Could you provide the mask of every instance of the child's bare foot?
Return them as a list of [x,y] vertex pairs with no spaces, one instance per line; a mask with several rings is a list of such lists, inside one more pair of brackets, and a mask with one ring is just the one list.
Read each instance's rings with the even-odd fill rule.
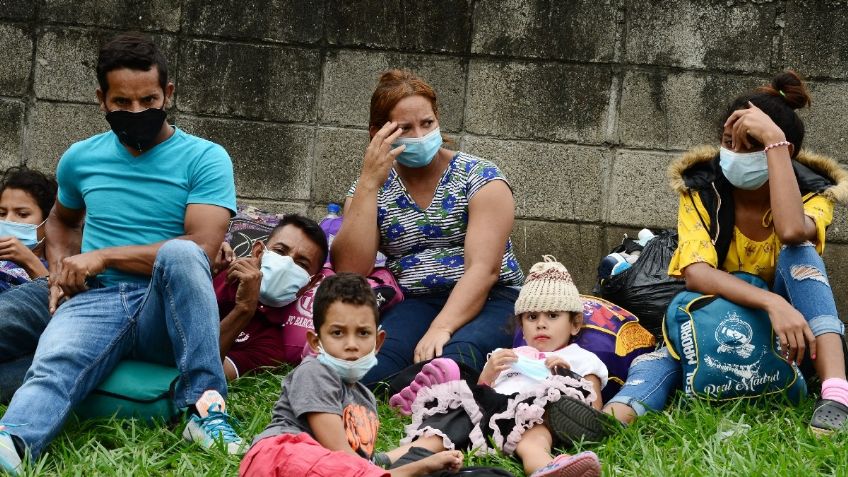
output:
[[461,468],[463,461],[463,454],[459,451],[453,450],[451,451],[443,451],[406,465],[391,470],[390,474],[395,477],[414,477],[424,475],[442,470],[447,470],[455,472]]

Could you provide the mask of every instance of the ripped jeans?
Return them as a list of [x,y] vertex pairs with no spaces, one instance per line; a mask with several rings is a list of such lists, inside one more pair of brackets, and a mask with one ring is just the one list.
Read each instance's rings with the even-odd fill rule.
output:
[[[824,263],[813,245],[808,242],[797,246],[784,246],[778,257],[773,292],[783,297],[804,316],[815,336],[830,333],[844,334],[844,326],[838,317],[833,294],[828,281]],[[672,357],[664,346],[653,352],[643,355],[634,360],[629,370],[627,380],[621,389],[609,402],[621,403],[630,407],[640,416],[649,411],[659,411],[663,409],[672,393],[682,387],[682,371],[678,361]]]

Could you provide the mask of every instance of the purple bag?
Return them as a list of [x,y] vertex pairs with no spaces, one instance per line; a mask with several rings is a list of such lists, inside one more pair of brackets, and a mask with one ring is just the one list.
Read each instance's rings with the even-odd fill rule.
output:
[[[376,297],[378,306],[381,313],[403,301],[404,297],[403,293],[395,278],[387,268],[383,267],[375,267],[370,274],[366,278]],[[320,272],[325,278],[335,274],[335,272],[331,266],[325,266]]]
[[[608,369],[609,379],[601,394],[605,403],[619,391],[626,380],[630,365],[635,358],[655,349],[655,337],[640,324],[638,318],[628,311],[612,303],[600,298],[588,295],[580,295],[584,306],[583,315],[584,323],[574,342],[583,348],[596,354]],[[513,345],[515,347],[527,345],[520,329],[516,333]]]
[[255,242],[267,240],[269,234],[285,214],[275,214],[264,211],[253,206],[238,204],[237,209],[237,214],[230,220],[228,230],[224,238],[230,244],[236,257],[245,257],[250,255]]

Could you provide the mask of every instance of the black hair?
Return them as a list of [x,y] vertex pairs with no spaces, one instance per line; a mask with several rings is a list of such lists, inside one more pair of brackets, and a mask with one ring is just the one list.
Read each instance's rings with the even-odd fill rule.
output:
[[313,306],[313,325],[316,333],[320,335],[320,329],[324,323],[327,311],[332,304],[338,302],[359,306],[368,306],[373,312],[376,326],[379,322],[379,313],[376,298],[367,280],[359,274],[346,272],[326,277],[319,286],[315,294]]
[[101,91],[105,94],[109,87],[107,75],[111,71],[124,68],[141,71],[148,71],[155,66],[158,72],[160,85],[164,93],[168,83],[168,70],[166,58],[153,42],[151,38],[144,34],[132,32],[118,35],[109,41],[100,49],[96,69],[97,78]]
[[743,94],[731,102],[722,120],[722,124],[734,111],[741,109],[747,109],[749,101],[766,113],[783,132],[787,139],[793,146],[793,159],[800,151],[802,146],[805,133],[804,123],[794,110],[811,105],[811,99],[804,82],[794,70],[787,70],[775,76],[769,85],[764,86]]
[[31,169],[25,166],[13,166],[4,171],[0,188],[0,196],[7,189],[17,189],[25,191],[33,197],[42,213],[42,217],[46,219],[55,201],[58,187],[57,182],[52,176],[45,175],[39,171]]
[[288,225],[293,225],[302,231],[311,241],[317,245],[321,251],[321,255],[319,265],[322,266],[326,260],[329,252],[329,247],[327,238],[324,232],[320,227],[318,223],[311,219],[298,214],[286,214],[271,231],[268,237],[272,237],[284,227]]

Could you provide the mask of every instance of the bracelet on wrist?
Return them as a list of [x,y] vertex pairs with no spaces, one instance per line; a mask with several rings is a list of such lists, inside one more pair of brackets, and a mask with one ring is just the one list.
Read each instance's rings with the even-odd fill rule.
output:
[[787,146],[787,147],[791,145],[790,141],[785,140],[774,143],[765,146],[764,151],[766,153],[771,149],[778,147]]

